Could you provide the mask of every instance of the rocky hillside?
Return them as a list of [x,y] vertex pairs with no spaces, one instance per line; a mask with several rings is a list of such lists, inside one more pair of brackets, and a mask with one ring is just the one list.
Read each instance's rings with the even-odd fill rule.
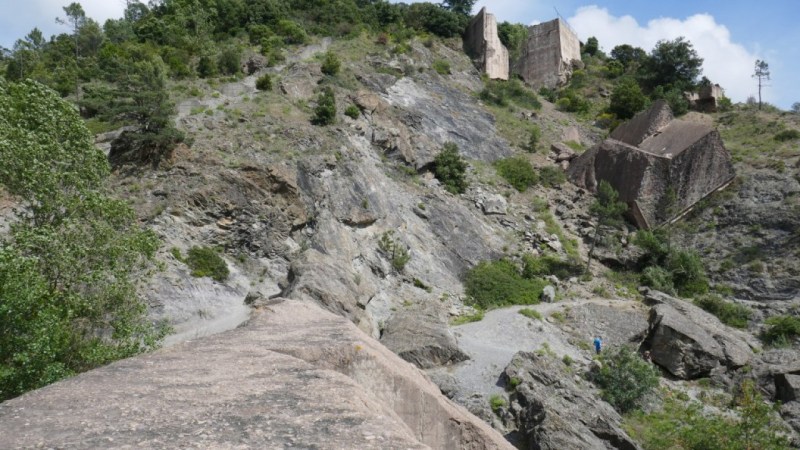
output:
[[[765,413],[770,439],[786,447],[800,426],[798,332],[787,331],[780,343],[760,341],[768,316],[796,317],[800,287],[798,267],[800,229],[797,139],[775,140],[776,133],[800,128],[795,116],[743,106],[712,115],[691,113],[690,119],[715,124],[734,157],[737,180],[668,227],[670,248],[697,249],[712,291],[724,305],[747,306],[750,315],[737,327],[699,302],[640,287],[649,256],[629,223],[598,225],[591,193],[564,182],[563,171],[575,155],[606,138],[606,124],[587,113],[605,105],[607,79],[591,78],[599,63],[587,68],[580,86],[571,86],[591,104],[579,114],[541,98],[515,80],[505,83],[482,79],[457,38],[414,37],[387,45],[386,37],[365,32],[345,39],[316,38],[289,48],[280,64],[269,64],[251,49],[242,58],[242,75],[170,81],[168,89],[178,108],[173,125],[188,138],[157,165],[134,163],[119,148],[126,129],[97,134],[97,142],[112,158],[111,191],[133,204],[139,223],[160,237],[159,271],[142,287],[152,320],[170,324],[167,348],[86,373],[0,405],[3,447],[56,446],[175,446],[163,436],[180,436],[180,445],[224,448],[274,443],[284,446],[339,448],[507,448],[655,448],[651,431],[669,421],[656,413],[676,398],[687,401],[677,415],[691,417],[700,401],[714,424],[740,430],[746,414],[739,392],[744,380],[754,380],[758,396],[783,402],[779,417]],[[614,359],[598,358],[590,345],[594,336],[602,336],[608,356],[623,348],[650,352],[658,387],[634,412],[617,409],[597,381]],[[500,259],[511,263],[515,276],[469,285],[500,290],[530,271],[528,305],[489,309],[467,293],[467,275]],[[437,176],[437,158],[452,142],[467,163],[465,192],[453,193]],[[198,248],[220,257],[225,271],[201,274],[191,261]],[[332,92],[336,106],[333,124],[314,120],[327,92]],[[530,164],[538,181],[519,187],[511,169]],[[13,218],[14,198],[0,194],[0,215]],[[689,449],[689,432],[677,425],[673,441]],[[581,276],[591,248],[597,261]],[[326,67],[332,54],[341,65],[337,71]]]

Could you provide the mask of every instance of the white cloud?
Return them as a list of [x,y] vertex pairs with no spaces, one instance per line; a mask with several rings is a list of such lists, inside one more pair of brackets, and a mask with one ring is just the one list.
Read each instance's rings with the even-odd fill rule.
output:
[[628,44],[644,48],[648,52],[652,49],[658,40],[665,39],[672,40],[681,36],[686,37],[693,45],[699,56],[704,59],[703,70],[704,75],[724,88],[728,97],[735,101],[743,101],[753,93],[753,81],[751,77],[755,60],[760,58],[739,44],[732,41],[728,28],[716,22],[715,18],[708,14],[697,14],[682,20],[671,18],[662,18],[651,20],[643,27],[631,16],[616,17],[610,14],[607,9],[592,5],[579,8],[568,21],[583,40],[591,36],[596,36],[605,51],[610,51],[615,45]]

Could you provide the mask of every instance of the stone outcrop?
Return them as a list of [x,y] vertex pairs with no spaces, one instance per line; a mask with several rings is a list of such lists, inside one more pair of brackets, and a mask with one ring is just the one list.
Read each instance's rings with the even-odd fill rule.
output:
[[509,80],[509,53],[506,47],[501,43],[498,33],[497,22],[495,16],[487,12],[485,6],[472,20],[465,31],[464,44],[466,52],[470,55],[479,70],[484,73],[491,79]]
[[646,295],[646,301],[654,305],[650,313],[648,334],[642,346],[643,350],[650,350],[654,362],[678,378],[691,379],[707,377],[716,372],[739,368],[749,363],[754,357],[752,349],[758,345],[750,335],[733,329],[723,324],[713,315],[689,303],[656,291],[649,291]]
[[512,449],[499,433],[442,396],[436,386],[419,371],[364,334],[347,321],[306,302],[273,300],[270,305],[254,313],[254,318],[243,328],[111,364],[0,404],[0,448],[233,448],[424,449]]
[[514,379],[519,382],[511,398],[509,410],[515,421],[521,438],[520,447],[541,450],[586,449],[607,449],[636,450],[640,448],[621,428],[621,416],[608,404],[598,400],[588,382],[568,373],[563,362],[555,358],[534,353],[521,352],[516,354],[501,376],[507,381]]
[[573,65],[581,62],[580,42],[576,34],[560,18],[551,21],[529,27],[528,32],[528,40],[521,50],[520,56],[515,63],[512,72],[520,75],[526,83],[536,88],[544,87],[553,88],[566,84],[572,73]]
[[605,180],[619,192],[619,199],[629,204],[631,217],[639,228],[652,228],[677,217],[714,191],[727,185],[735,176],[730,154],[725,148],[718,132],[710,125],[674,119],[670,107],[662,100],[658,100],[650,109],[639,114],[630,121],[618,127],[607,140],[589,150],[573,161],[568,170],[568,178],[576,185],[594,192],[601,181]]
[[423,369],[465,361],[469,357],[460,350],[453,335],[448,329],[446,318],[442,312],[428,303],[424,303],[421,307],[413,308],[406,308],[394,314],[387,322],[380,339],[381,343],[404,359]]

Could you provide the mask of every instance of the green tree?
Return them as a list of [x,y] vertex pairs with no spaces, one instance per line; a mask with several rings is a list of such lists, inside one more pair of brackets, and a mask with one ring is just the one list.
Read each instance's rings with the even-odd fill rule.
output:
[[610,54],[611,58],[619,62],[627,70],[635,66],[640,65],[649,57],[644,49],[626,44],[622,44],[613,48]]
[[6,399],[65,377],[152,348],[163,335],[147,320],[145,303],[136,294],[136,281],[151,262],[158,245],[155,235],[138,227],[133,212],[126,202],[109,198],[101,188],[110,169],[103,154],[94,146],[92,137],[71,105],[61,100],[54,92],[35,82],[7,83],[0,78],[0,184],[23,200],[28,208],[17,216],[10,233],[0,243],[0,399]]
[[[86,15],[80,3],[74,2],[63,8],[66,18],[56,18],[56,22],[60,24],[71,26],[74,39],[75,62],[78,67],[79,65],[80,50],[79,39],[80,31],[86,21]],[[76,99],[79,99],[79,81],[76,79],[75,91]]]
[[477,0],[443,0],[442,6],[446,9],[455,13],[467,16],[471,16],[473,7]]
[[632,348],[623,346],[601,355],[602,366],[596,376],[595,381],[602,389],[602,398],[622,413],[628,412],[640,406],[642,400],[659,385],[659,374],[657,369],[650,363],[646,361]]
[[332,88],[328,87],[325,87],[320,94],[318,98],[317,105],[315,109],[315,115],[312,122],[317,125],[329,125],[335,123],[336,117],[336,105],[335,96]]
[[322,73],[329,76],[334,76],[338,74],[340,70],[341,66],[341,62],[334,52],[329,51],[325,53],[321,67]]
[[693,90],[702,72],[703,59],[699,57],[692,44],[682,36],[672,41],[662,40],[658,42],[640,69],[641,78],[646,87],[652,90],[659,86],[663,86],[666,91],[675,89],[681,92]]
[[436,177],[444,186],[446,190],[452,193],[457,194],[465,192],[468,185],[465,175],[467,167],[467,162],[459,155],[458,147],[455,143],[449,142],[444,145],[441,152],[434,158],[433,171]]
[[647,98],[642,92],[637,82],[631,78],[625,78],[615,87],[612,93],[610,102],[609,111],[614,114],[620,119],[627,119],[631,118],[638,112],[643,110],[647,104]]
[[619,194],[607,181],[603,180],[599,184],[596,198],[590,208],[590,213],[594,216],[596,224],[590,249],[587,259],[586,273],[589,273],[591,262],[598,238],[601,227],[606,226],[615,226],[622,222],[622,215],[628,209],[626,203],[618,200]]
[[762,60],[756,60],[755,65],[754,72],[752,76],[753,78],[757,79],[758,85],[758,103],[759,111],[762,107],[762,89],[764,86],[764,82],[770,80],[770,73],[769,66],[767,62]]
[[588,38],[583,48],[583,52],[591,56],[595,56],[599,50],[599,43],[597,38],[593,36]]
[[93,105],[100,111],[101,117],[112,123],[122,122],[135,124],[135,129],[124,133],[113,142],[109,158],[114,165],[130,162],[157,164],[170,156],[176,144],[182,141],[184,137],[174,126],[172,117],[174,113],[174,105],[170,100],[166,85],[167,80],[166,75],[167,69],[160,57],[148,53],[144,47],[131,46],[124,49],[109,62],[108,73],[109,78],[117,82],[110,88],[103,86],[94,86],[87,90],[88,104]]
[[526,44],[528,33],[528,27],[519,23],[511,23],[506,21],[498,24],[498,32],[501,42],[509,51],[512,60],[516,59],[520,54],[522,47]]

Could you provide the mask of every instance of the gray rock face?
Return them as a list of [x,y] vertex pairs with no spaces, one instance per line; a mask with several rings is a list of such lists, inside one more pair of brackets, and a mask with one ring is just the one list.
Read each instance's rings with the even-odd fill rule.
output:
[[393,106],[403,111],[400,115],[401,122],[408,128],[410,137],[409,154],[403,156],[406,161],[419,169],[430,164],[446,142],[453,142],[457,144],[462,155],[468,158],[491,162],[511,155],[512,151],[507,142],[496,134],[494,117],[484,110],[478,108],[467,94],[459,90],[448,86],[435,79],[428,79],[423,82],[403,77],[387,90],[387,100]]
[[61,448],[249,448],[408,449],[512,449],[500,434],[443,397],[423,374],[356,329],[352,324],[309,303],[279,300],[258,313],[244,328],[108,365],[0,404],[0,448],[56,447]]
[[576,377],[566,372],[566,366],[557,359],[532,353],[521,352],[516,354],[503,373],[503,378],[507,381],[513,378],[520,381],[511,397],[510,410],[522,438],[522,448],[542,450],[585,449],[609,449],[636,450],[640,447],[620,428],[621,417],[610,405],[597,399],[587,381]]
[[[639,114],[629,122],[616,129],[610,138],[573,160],[568,171],[568,179],[578,186],[595,192],[601,181],[606,181],[619,192],[619,198],[629,204],[631,216],[639,228],[650,228],[673,219],[713,192],[729,183],[735,176],[730,154],[725,148],[718,132],[706,124],[671,119],[671,112],[664,101],[658,101],[649,110]],[[671,191],[674,195],[674,204],[667,207]]]
[[501,43],[498,33],[497,22],[494,15],[487,13],[485,6],[472,20],[465,31],[464,44],[466,50],[476,63],[477,67],[491,79],[509,80],[509,53],[506,47]]
[[423,369],[460,362],[467,360],[468,356],[459,349],[455,339],[448,329],[446,318],[435,308],[428,304],[417,308],[407,308],[393,315],[386,324],[380,339],[381,343],[404,359]]
[[720,322],[716,317],[693,305],[656,291],[649,291],[646,296],[646,300],[654,305],[650,313],[648,334],[642,348],[650,350],[654,362],[669,371],[672,375],[684,379],[692,379],[709,376],[714,369],[736,369],[750,362],[754,355],[751,348],[758,345],[751,336],[728,327]]

